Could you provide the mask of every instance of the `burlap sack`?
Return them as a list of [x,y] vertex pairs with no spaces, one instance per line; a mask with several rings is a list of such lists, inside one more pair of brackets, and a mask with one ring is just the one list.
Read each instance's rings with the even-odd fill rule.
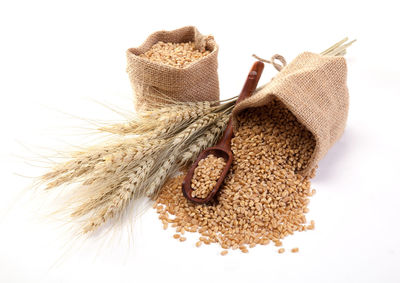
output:
[[347,119],[349,102],[348,91],[346,83],[347,73],[346,63],[344,57],[328,56],[324,56],[308,52],[305,52],[296,57],[290,64],[285,67],[267,84],[259,89],[249,98],[238,104],[233,110],[234,122],[234,128],[237,122],[235,119],[240,112],[247,108],[258,107],[268,104],[274,97],[281,101],[314,136],[316,140],[316,147],[312,157],[306,169],[299,173],[307,174],[322,159],[329,149],[338,139],[343,133]]
[[[136,109],[141,109],[146,108],[160,96],[165,96],[173,99],[177,101],[210,101],[219,99],[219,84],[217,70],[218,65],[217,61],[218,47],[212,36],[203,36],[194,26],[188,26],[172,31],[159,31],[150,35],[142,45],[137,48],[131,48],[127,50],[127,71],[134,91],[135,105]],[[149,61],[148,59],[137,56],[147,51],[158,41],[177,43],[192,41],[200,51],[203,48],[210,51],[210,54],[184,68],[177,68],[163,64]]]

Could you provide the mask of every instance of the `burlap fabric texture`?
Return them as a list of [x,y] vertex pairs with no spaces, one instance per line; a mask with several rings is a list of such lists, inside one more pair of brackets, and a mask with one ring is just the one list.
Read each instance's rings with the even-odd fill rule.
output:
[[[171,31],[159,31],[150,35],[140,47],[127,49],[127,72],[129,76],[134,93],[135,107],[138,110],[147,108],[151,106],[152,102],[158,102],[160,97],[165,96],[176,101],[210,101],[219,99],[219,85],[217,69],[218,67],[217,57],[218,53],[218,47],[213,37],[202,35],[194,26],[187,26],[185,27]],[[193,41],[197,49],[201,50],[204,48],[211,53],[204,57],[184,68],[178,68],[151,61],[138,55],[147,51],[158,41],[177,43]]]
[[271,100],[275,98],[282,102],[314,136],[316,140],[316,147],[312,157],[307,167],[301,173],[306,174],[317,165],[327,152],[343,133],[348,115],[349,99],[347,85],[347,69],[344,57],[338,56],[324,56],[308,52],[304,52],[297,57],[289,64],[285,67],[268,83],[264,86],[260,87],[251,97],[241,102],[233,109],[234,125],[236,127],[236,121],[235,119],[240,112],[247,108],[264,106],[268,104]]

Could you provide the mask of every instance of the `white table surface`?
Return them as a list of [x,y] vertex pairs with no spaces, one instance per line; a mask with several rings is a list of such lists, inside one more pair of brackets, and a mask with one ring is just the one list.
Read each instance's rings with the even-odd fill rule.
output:
[[[0,4],[1,43],[0,48],[0,116],[2,132],[0,140],[0,282],[395,282],[400,282],[400,204],[400,149],[399,128],[400,116],[400,46],[398,36],[399,19],[395,1],[239,1],[205,1],[109,1],[17,1]],[[195,249],[195,235],[189,235],[187,242],[181,243],[172,239],[173,229],[164,231],[154,210],[149,210],[132,226],[133,240],[129,237],[130,221],[110,234],[85,241],[74,240],[55,223],[37,219],[37,206],[46,207],[48,203],[37,197],[28,197],[26,193],[33,177],[45,172],[45,168],[31,166],[39,153],[48,156],[53,154],[46,149],[64,149],[73,145],[84,145],[93,138],[83,134],[88,123],[73,116],[110,121],[119,117],[96,101],[132,110],[130,85],[125,70],[125,50],[141,43],[147,35],[156,30],[177,28],[189,24],[196,25],[202,33],[214,35],[220,46],[219,71],[222,99],[237,94],[253,61],[251,53],[267,58],[276,53],[282,54],[289,61],[302,51],[320,52],[345,36],[359,39],[348,51],[348,85],[350,93],[350,109],[347,127],[343,136],[320,163],[318,174],[311,184],[318,192],[311,200],[308,218],[316,221],[316,230],[296,234],[284,240],[284,248],[299,247],[301,252],[278,254],[275,246],[258,246],[246,254],[231,252],[225,258],[219,255],[220,247],[213,245]],[[261,83],[268,81],[277,71],[267,65]]]

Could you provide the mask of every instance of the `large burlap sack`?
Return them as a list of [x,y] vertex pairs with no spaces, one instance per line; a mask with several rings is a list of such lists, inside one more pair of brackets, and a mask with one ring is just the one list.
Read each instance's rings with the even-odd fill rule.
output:
[[316,141],[316,147],[307,167],[301,173],[306,174],[310,172],[324,156],[332,145],[337,141],[342,134],[344,130],[348,114],[349,99],[347,86],[346,82],[347,78],[347,69],[345,59],[340,56],[324,56],[308,52],[301,54],[285,67],[267,84],[259,89],[249,98],[243,101],[236,106],[233,111],[234,123],[235,128],[237,123],[235,119],[240,112],[247,108],[264,106],[275,98],[281,101],[314,136]]
[[[166,96],[176,101],[210,101],[219,99],[219,85],[217,69],[218,65],[217,61],[218,47],[212,36],[203,36],[194,26],[188,26],[172,31],[159,31],[150,35],[142,45],[136,48],[131,48],[127,50],[127,71],[134,91],[135,105],[137,110],[149,107],[154,102],[161,101],[158,98]],[[191,41],[195,43],[197,49],[201,50],[204,48],[211,53],[204,57],[184,68],[178,68],[155,62],[152,62],[145,58],[140,57],[137,55],[144,53],[150,49],[158,41],[177,43],[187,42]]]

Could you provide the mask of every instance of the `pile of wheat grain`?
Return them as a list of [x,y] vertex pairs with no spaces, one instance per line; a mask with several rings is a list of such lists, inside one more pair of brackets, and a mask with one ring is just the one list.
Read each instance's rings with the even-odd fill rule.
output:
[[149,59],[151,61],[160,63],[168,65],[179,68],[184,68],[196,61],[210,54],[210,51],[206,50],[201,51],[196,49],[194,42],[174,43],[169,42],[167,43],[160,41],[153,45],[148,51],[138,56]]
[[[177,233],[174,237],[182,241],[186,239],[180,236],[186,231],[197,232],[201,234],[196,246],[203,244],[219,243],[223,249],[239,249],[243,252],[248,252],[248,247],[253,247],[258,244],[265,245],[272,241],[277,246],[281,246],[283,238],[297,231],[303,231],[314,228],[314,222],[307,223],[305,215],[308,211],[309,198],[316,191],[310,189],[310,176],[302,176],[297,172],[305,167],[312,154],[315,147],[315,141],[311,133],[297,121],[290,111],[277,101],[272,101],[268,106],[246,110],[239,117],[239,127],[232,141],[232,149],[234,156],[233,164],[216,201],[203,205],[194,204],[183,197],[181,190],[183,175],[170,180],[162,189],[154,205],[165,228],[170,224],[176,229]],[[280,254],[285,250],[279,249]]]

